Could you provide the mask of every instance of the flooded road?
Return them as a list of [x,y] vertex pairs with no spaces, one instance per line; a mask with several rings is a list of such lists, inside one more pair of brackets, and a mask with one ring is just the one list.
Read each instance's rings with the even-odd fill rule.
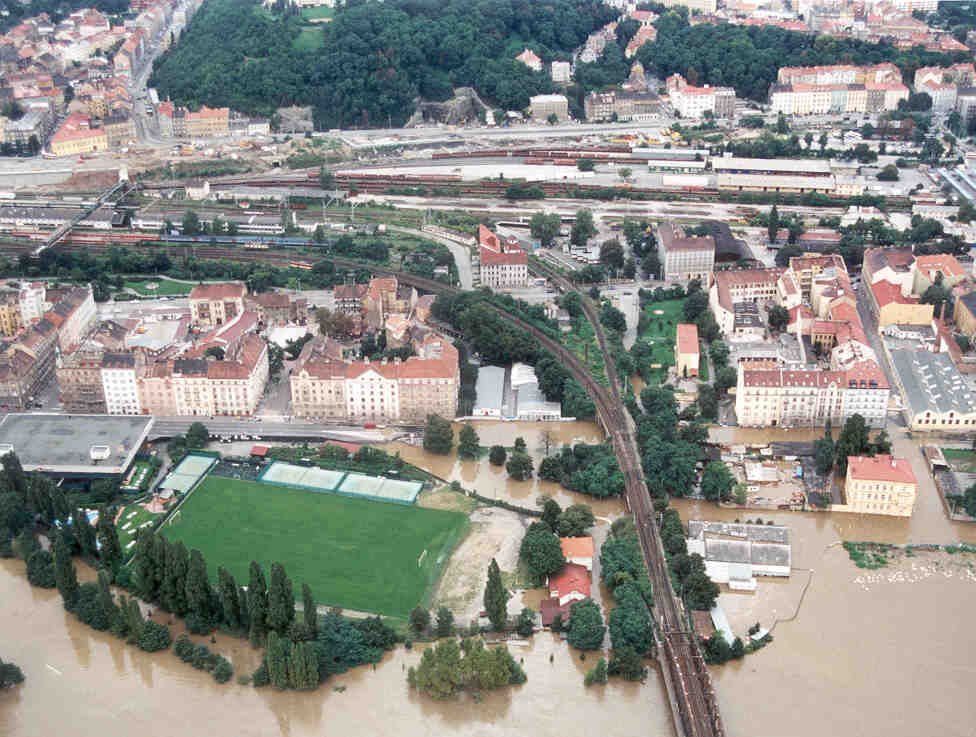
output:
[[[788,581],[760,580],[757,594],[722,594],[721,602],[734,629],[740,632],[756,621],[773,628],[774,643],[743,660],[712,670],[728,735],[736,737],[863,737],[969,736],[976,734],[976,703],[972,699],[976,630],[969,624],[976,605],[976,573],[963,556],[925,556],[873,572],[856,568],[838,543],[844,539],[896,542],[976,542],[976,526],[947,521],[918,449],[898,428],[891,428],[895,454],[910,458],[921,486],[912,519],[825,513],[748,512],[674,499],[682,518],[729,519],[760,515],[792,528],[794,572]],[[15,737],[84,732],[112,737],[132,734],[206,736],[394,735],[398,737],[572,735],[584,733],[583,724],[599,724],[600,737],[673,734],[665,697],[655,669],[643,686],[612,681],[606,688],[584,689],[581,678],[596,656],[581,662],[568,646],[544,633],[526,647],[511,647],[516,658],[523,658],[529,683],[515,689],[486,695],[483,701],[434,702],[407,691],[404,670],[419,660],[419,649],[394,651],[374,670],[368,667],[337,677],[314,693],[283,693],[230,683],[222,686],[167,653],[149,655],[81,625],[63,611],[58,594],[29,587],[20,561],[0,561],[0,656],[20,664],[28,678],[20,688],[0,694],[0,735]],[[429,456],[417,447],[395,445],[405,459],[484,494],[532,506],[541,494],[551,494],[564,505],[578,501],[592,503],[598,515],[612,518],[624,512],[621,500],[594,500],[543,481],[513,482],[486,461],[460,462],[454,457]],[[551,445],[603,439],[599,428],[589,422],[560,424],[477,422],[482,445],[511,444],[521,434],[538,466],[548,431]],[[742,442],[813,438],[820,433],[715,429],[716,439]],[[257,666],[257,654],[243,641],[219,636],[214,649],[230,657],[239,675]],[[599,545],[606,533],[605,522],[593,531]],[[524,602],[537,605],[537,592],[529,592]]]
[[[653,671],[645,685],[617,682],[589,689],[583,686],[583,673],[596,662],[592,654],[582,663],[566,644],[545,633],[525,647],[511,646],[514,657],[523,659],[529,682],[520,687],[484,695],[481,704],[468,699],[441,703],[407,691],[406,668],[419,662],[420,650],[396,649],[374,670],[366,666],[334,678],[313,693],[281,692],[230,683],[218,686],[209,675],[180,662],[171,652],[146,654],[105,633],[95,632],[64,612],[57,592],[32,589],[24,577],[22,561],[0,560],[0,650],[3,658],[17,662],[26,674],[26,683],[0,694],[0,733],[6,737],[38,737],[57,734],[98,734],[104,737],[157,736],[206,737],[338,735],[346,737],[439,737],[449,735],[519,736],[580,734],[580,725],[600,719],[600,735],[630,737],[639,733],[668,736],[672,733],[663,688]],[[221,636],[211,648],[230,657],[238,674],[256,668],[257,656],[244,641]]]

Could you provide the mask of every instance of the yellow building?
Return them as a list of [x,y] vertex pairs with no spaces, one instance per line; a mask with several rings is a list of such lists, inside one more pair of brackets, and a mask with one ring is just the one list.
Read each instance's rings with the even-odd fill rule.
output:
[[15,335],[21,328],[23,324],[21,314],[19,300],[19,293],[14,290],[6,290],[0,293],[0,335],[9,337]]
[[848,458],[848,464],[845,488],[846,504],[832,506],[832,511],[837,511],[911,517],[917,493],[917,483],[915,475],[908,460],[887,455],[879,455],[872,457],[856,456]]
[[976,292],[963,295],[957,299],[954,308],[954,317],[958,330],[966,335],[973,336],[976,332]]
[[878,318],[878,330],[890,325],[928,325],[932,323],[934,312],[934,305],[921,303],[917,297],[905,297],[898,285],[882,280],[870,285],[869,295],[874,311]]
[[107,138],[103,129],[92,127],[90,118],[79,113],[70,115],[50,139],[50,150],[56,156],[66,156],[83,154],[106,150],[108,146]]

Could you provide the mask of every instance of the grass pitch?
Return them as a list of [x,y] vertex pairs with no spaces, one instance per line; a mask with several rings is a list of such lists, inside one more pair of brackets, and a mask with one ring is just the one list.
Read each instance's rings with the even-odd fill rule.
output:
[[169,539],[182,541],[188,549],[199,548],[207,561],[212,581],[216,579],[217,566],[226,567],[242,585],[246,585],[250,560],[259,561],[268,577],[271,563],[282,562],[294,585],[296,597],[300,597],[301,583],[308,583],[319,603],[405,619],[415,606],[428,603],[430,592],[448,558],[469,524],[464,514],[358,499],[213,476],[206,477],[162,531]]

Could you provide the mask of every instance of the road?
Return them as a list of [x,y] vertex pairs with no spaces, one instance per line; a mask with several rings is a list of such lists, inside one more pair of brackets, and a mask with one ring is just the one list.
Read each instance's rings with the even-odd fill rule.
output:
[[205,417],[156,417],[149,439],[169,438],[179,434],[184,434],[193,422],[202,422],[207,428],[212,436],[233,436],[248,435],[252,439],[311,439],[324,440],[328,439],[356,443],[383,443],[389,440],[393,432],[384,430],[365,430],[361,427],[346,425],[324,425],[319,422],[285,421],[283,417],[265,419],[257,421],[250,417],[244,418],[218,417],[213,418]]
[[439,243],[448,248],[454,258],[458,271],[460,287],[465,290],[473,290],[473,275],[470,249],[454,240],[430,232],[404,227],[388,225],[388,230],[416,236]]

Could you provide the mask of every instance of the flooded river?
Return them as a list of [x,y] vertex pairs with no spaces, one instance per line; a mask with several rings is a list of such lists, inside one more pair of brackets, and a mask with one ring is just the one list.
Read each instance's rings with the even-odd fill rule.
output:
[[[969,624],[976,604],[976,574],[957,558],[925,557],[878,571],[857,570],[838,543],[843,539],[897,542],[976,542],[976,526],[947,521],[915,444],[893,427],[894,453],[910,458],[922,486],[912,519],[816,513],[758,513],[792,527],[794,571],[789,581],[760,581],[758,594],[722,594],[722,604],[737,632],[757,620],[774,629],[774,642],[761,651],[713,672],[728,735],[750,737],[976,735],[976,704],[970,696],[975,675],[976,630]],[[29,587],[20,561],[0,561],[0,657],[20,663],[27,676],[26,684],[0,695],[0,734],[9,737],[83,733],[199,736],[278,735],[395,735],[399,737],[493,735],[576,735],[590,732],[584,725],[597,725],[601,736],[672,735],[663,689],[654,669],[644,686],[614,682],[605,688],[584,689],[581,678],[594,659],[580,662],[566,645],[545,634],[512,652],[523,660],[529,679],[523,687],[487,695],[483,701],[434,702],[407,692],[404,670],[419,659],[419,651],[396,650],[374,669],[366,667],[337,678],[313,693],[282,693],[232,684],[221,686],[168,653],[146,655],[106,634],[94,632],[63,612],[58,594]],[[588,499],[543,482],[512,482],[484,459],[475,463],[428,456],[419,448],[396,446],[406,459],[485,494],[533,506],[539,494],[553,494],[562,504]],[[589,423],[542,424],[476,423],[483,445],[511,444],[521,434],[538,464],[549,431],[551,444],[601,440],[601,430]],[[229,656],[240,673],[256,667],[256,654],[243,641],[221,637],[213,648]],[[756,515],[676,499],[682,518],[730,519]],[[718,428],[721,439],[742,442],[777,440],[780,434]],[[597,515],[611,517],[623,512],[620,500],[596,502]]]

